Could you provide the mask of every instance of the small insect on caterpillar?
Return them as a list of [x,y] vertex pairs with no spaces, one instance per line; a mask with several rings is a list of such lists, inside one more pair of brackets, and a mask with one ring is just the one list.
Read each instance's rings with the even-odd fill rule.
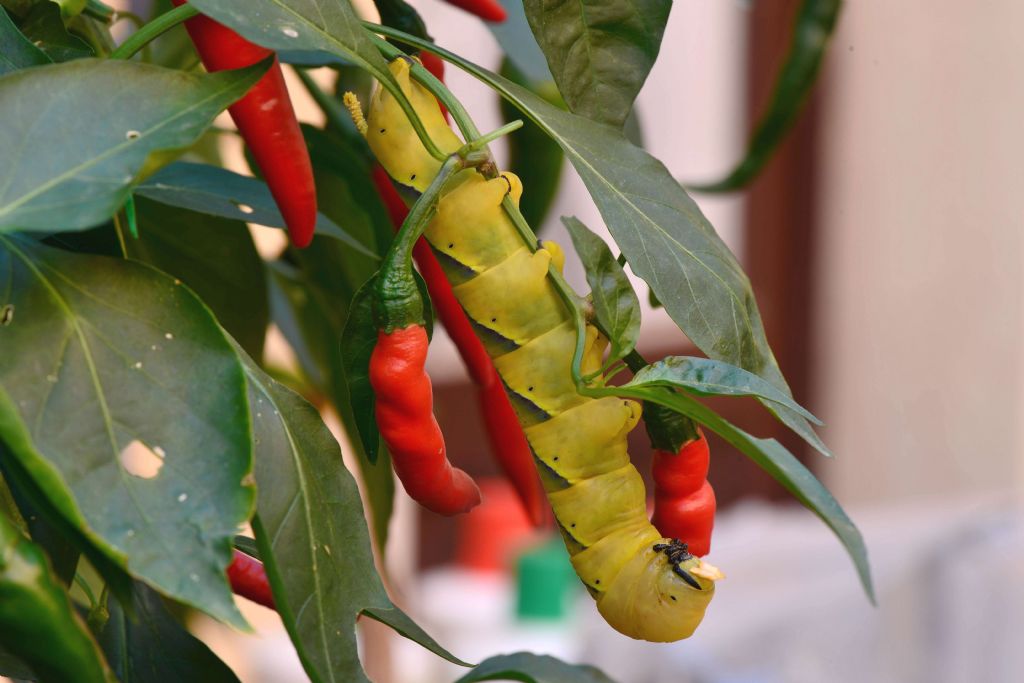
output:
[[[684,542],[662,537],[646,518],[644,482],[628,457],[626,437],[640,419],[640,404],[613,397],[591,398],[578,393],[570,370],[577,336],[574,320],[548,274],[552,265],[560,271],[564,256],[554,243],[531,244],[523,238],[501,205],[507,194],[517,205],[523,189],[518,178],[507,172],[489,180],[472,168],[455,175],[438,202],[436,214],[423,233],[437,255],[457,297],[494,362],[526,434],[552,508],[576,572],[597,603],[599,611],[611,626],[629,637],[662,643],[689,637],[701,621],[721,572],[688,553]],[[393,95],[379,87],[373,95],[362,131],[379,161],[395,181],[422,191],[437,174],[441,164],[426,151]],[[448,154],[463,144],[446,123],[433,96],[411,77],[412,60],[396,59],[389,68],[437,147]],[[587,325],[582,369],[585,374],[600,370],[606,341],[593,326]],[[358,119],[358,103],[349,95],[346,101]]]

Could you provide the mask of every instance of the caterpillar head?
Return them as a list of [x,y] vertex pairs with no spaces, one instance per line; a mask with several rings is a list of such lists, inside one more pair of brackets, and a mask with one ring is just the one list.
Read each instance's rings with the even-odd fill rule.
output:
[[[364,134],[371,149],[390,176],[400,183],[424,191],[439,170],[442,162],[432,157],[423,145],[394,95],[378,84],[370,102]],[[409,101],[429,136],[440,150],[447,154],[455,152],[463,144],[448,125],[434,96],[410,75],[414,57],[394,59],[388,66],[401,91]]]

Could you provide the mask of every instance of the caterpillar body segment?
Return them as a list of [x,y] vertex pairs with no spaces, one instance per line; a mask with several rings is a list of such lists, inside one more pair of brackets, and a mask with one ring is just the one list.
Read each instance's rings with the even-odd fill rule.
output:
[[[533,452],[542,481],[576,571],[609,624],[631,638],[668,642],[690,636],[698,625],[713,594],[717,570],[689,554],[679,541],[662,537],[647,519],[643,482],[627,453],[627,436],[640,419],[640,404],[612,397],[592,398],[578,394],[571,369],[578,334],[573,319],[548,275],[550,267],[560,272],[565,259],[559,246],[545,242],[533,253],[501,205],[506,194],[517,204],[522,191],[518,178],[508,172],[488,181],[473,170],[462,173],[438,202],[436,214],[424,233],[493,360]],[[385,169],[399,182],[425,188],[441,165],[426,153],[394,98],[374,95],[368,116],[367,140]],[[434,98],[409,76],[409,64],[396,59],[390,67],[441,150],[458,147],[458,138],[444,125]],[[585,374],[600,371],[608,340],[587,325],[582,370]]]

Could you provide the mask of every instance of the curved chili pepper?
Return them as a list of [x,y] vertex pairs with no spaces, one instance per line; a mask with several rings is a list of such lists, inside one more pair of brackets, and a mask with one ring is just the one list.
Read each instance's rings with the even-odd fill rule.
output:
[[450,4],[463,10],[475,15],[484,20],[497,23],[504,22],[507,18],[507,13],[500,3],[495,0],[445,0]]
[[275,604],[263,564],[258,560],[236,549],[232,561],[227,570],[227,575],[233,592],[252,601],[271,609],[275,609]]
[[686,543],[691,554],[700,557],[709,553],[716,506],[714,491],[706,478],[709,466],[709,448],[704,435],[698,429],[698,438],[684,443],[676,453],[655,448],[652,472],[655,486],[654,491],[655,507],[652,522],[664,537],[679,539]]
[[431,381],[424,370],[428,345],[426,330],[420,323],[390,331],[378,330],[378,340],[370,359],[369,378],[376,397],[375,413],[381,434],[391,453],[394,469],[408,494],[426,508],[439,514],[452,515],[466,512],[481,501],[480,492],[472,478],[460,469],[453,467],[447,458],[443,436],[433,414],[433,399]]
[[[279,62],[275,56],[272,66],[255,86],[228,110],[263,175],[284,219],[292,243],[297,247],[306,247],[312,241],[317,215],[316,190],[309,154],[292,106]],[[211,72],[246,67],[275,54],[246,40],[232,30],[201,14],[185,22],[186,28],[206,69]],[[177,7],[187,0],[171,0]]]
[[[455,297],[452,288],[428,243],[422,237],[414,248],[413,253],[419,270],[425,281],[437,315],[457,348],[472,379],[479,387],[480,405],[494,455],[502,469],[515,488],[531,521],[539,527],[546,515],[545,497],[536,471],[529,445],[486,349],[477,337],[467,316]],[[409,210],[383,168],[378,165],[373,170],[373,180],[395,226],[400,226]]]

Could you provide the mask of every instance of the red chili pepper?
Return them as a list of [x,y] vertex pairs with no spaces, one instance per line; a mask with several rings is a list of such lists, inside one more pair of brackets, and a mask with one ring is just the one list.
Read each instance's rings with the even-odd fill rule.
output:
[[227,575],[233,592],[239,595],[271,609],[275,609],[274,599],[268,582],[263,564],[258,560],[236,549],[232,561],[227,570]]
[[[310,158],[290,100],[279,62],[275,56],[273,64],[263,77],[245,96],[230,107],[229,112],[251,152],[283,216],[292,243],[297,247],[307,247],[313,236],[317,215],[316,191]],[[211,72],[245,67],[261,61],[274,53],[246,40],[232,30],[201,14],[185,22],[187,30],[206,69]],[[174,5],[179,6],[187,0],[172,0]]]
[[668,538],[678,538],[687,544],[690,553],[697,556],[705,556],[709,552],[716,505],[714,491],[706,478],[709,466],[709,449],[704,434],[698,431],[698,437],[683,444],[676,453],[655,449],[652,470],[655,487],[655,507],[652,522],[661,534]]
[[496,0],[445,0],[450,4],[470,13],[475,15],[484,20],[497,23],[504,22],[507,17],[507,13],[501,4]]
[[[504,472],[515,488],[532,522],[538,526],[545,520],[547,508],[545,496],[535,469],[531,450],[495,368],[483,345],[475,333],[467,316],[455,297],[450,284],[428,243],[422,238],[417,242],[413,252],[419,270],[425,281],[437,315],[455,344],[472,379],[480,388],[480,404],[494,455]],[[373,180],[395,226],[401,226],[409,210],[383,168],[378,165],[373,170]]]
[[451,465],[447,458],[443,436],[434,416],[432,388],[429,377],[424,370],[428,345],[426,330],[421,324],[412,324],[392,331],[379,330],[377,343],[371,355],[369,377],[376,399],[375,413],[381,434],[391,453],[394,469],[408,494],[427,509],[443,515],[452,515],[465,512],[481,502],[479,488],[469,475]]

